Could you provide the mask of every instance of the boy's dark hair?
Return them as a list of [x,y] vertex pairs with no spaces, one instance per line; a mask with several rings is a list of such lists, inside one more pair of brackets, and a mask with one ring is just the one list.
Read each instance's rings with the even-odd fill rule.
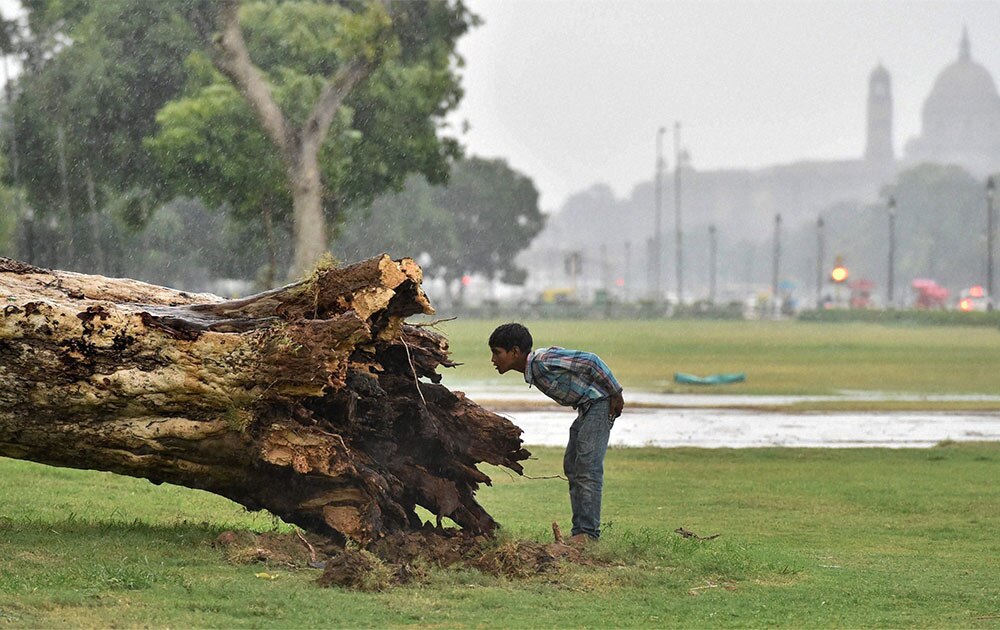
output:
[[507,323],[497,327],[490,336],[488,343],[490,348],[498,347],[503,349],[509,351],[516,347],[523,352],[527,353],[531,351],[533,343],[532,336],[526,327],[518,323]]

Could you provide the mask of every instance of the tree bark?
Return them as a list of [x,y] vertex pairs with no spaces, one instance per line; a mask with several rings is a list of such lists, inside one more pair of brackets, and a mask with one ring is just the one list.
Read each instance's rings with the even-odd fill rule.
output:
[[205,490],[228,497],[252,510],[263,509],[313,532],[364,542],[421,524],[413,508],[418,505],[477,533],[491,533],[497,523],[474,499],[478,485],[491,480],[475,466],[482,461],[523,472],[519,462],[530,455],[521,447],[520,428],[440,385],[436,367],[450,365],[446,339],[427,328],[404,323],[408,315],[434,312],[420,286],[422,272],[411,259],[393,261],[385,255],[342,268],[321,267],[301,282],[239,300],[226,301],[208,294],[191,294],[130,280],[46,270],[1,257],[0,265],[0,455],[58,466],[102,470]]

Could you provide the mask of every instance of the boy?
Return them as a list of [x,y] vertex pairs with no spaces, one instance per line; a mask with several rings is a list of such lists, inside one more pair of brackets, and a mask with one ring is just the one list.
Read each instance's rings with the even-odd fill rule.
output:
[[493,364],[501,375],[512,369],[524,373],[525,380],[561,405],[574,407],[579,414],[571,427],[569,440],[564,457],[564,471],[568,479],[572,513],[572,539],[576,541],[597,540],[600,535],[600,518],[603,481],[603,465],[611,428],[615,420],[622,412],[624,404],[621,387],[605,363],[596,354],[553,347],[532,351],[533,340],[527,328],[517,322],[498,326],[489,338]]

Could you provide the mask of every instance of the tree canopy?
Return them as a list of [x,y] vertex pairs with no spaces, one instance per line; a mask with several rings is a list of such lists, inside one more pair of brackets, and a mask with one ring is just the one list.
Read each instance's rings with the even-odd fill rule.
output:
[[[894,280],[897,301],[910,294],[909,283],[916,278],[929,278],[954,290],[985,283],[986,240],[986,207],[984,183],[957,166],[922,164],[900,172],[894,181],[883,190],[879,201],[867,204],[840,203],[822,211],[826,235],[825,274],[829,273],[835,256],[842,256],[853,280],[866,279],[875,283],[877,293],[884,299],[888,280],[889,223],[888,216],[888,200],[891,195],[895,200],[895,237]],[[790,239],[787,258],[807,273],[815,268],[815,224],[802,226]],[[815,277],[808,277],[803,286],[815,286]]]
[[433,186],[420,177],[411,177],[401,194],[385,194],[374,202],[370,212],[353,213],[335,245],[350,258],[361,258],[384,251],[427,254],[421,262],[428,273],[451,282],[467,274],[478,274],[515,283],[523,283],[526,272],[517,265],[515,258],[544,226],[544,216],[538,208],[538,193],[531,179],[514,170],[503,160],[472,157],[455,162],[448,186]]
[[[138,228],[157,205],[175,196],[198,196],[211,206],[232,210],[233,217],[248,224],[261,223],[268,211],[278,233],[292,229],[296,181],[243,92],[211,64],[218,23],[210,20],[221,7],[235,7],[251,62],[283,115],[290,137],[302,138],[312,127],[315,104],[325,97],[333,76],[359,58],[365,65],[363,76],[345,91],[316,150],[321,212],[336,225],[346,208],[367,206],[382,190],[399,190],[409,173],[419,173],[432,182],[443,182],[460,145],[441,131],[445,116],[462,98],[455,41],[477,21],[460,0],[388,3],[345,1],[302,1],[106,0],[26,0],[28,30],[19,34],[24,70],[18,81],[6,139],[19,147],[22,181],[30,203],[62,224],[67,237],[78,237],[80,217],[111,205],[129,208],[124,215]],[[117,205],[115,198],[125,195],[142,201]]]

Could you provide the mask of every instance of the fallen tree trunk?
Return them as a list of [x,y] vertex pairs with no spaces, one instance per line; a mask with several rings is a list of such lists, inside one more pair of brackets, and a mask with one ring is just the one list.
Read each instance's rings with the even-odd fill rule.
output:
[[436,367],[449,365],[446,339],[428,329],[404,323],[406,316],[434,312],[420,287],[422,272],[411,259],[395,261],[383,256],[342,268],[320,267],[304,281],[243,299],[226,301],[208,294],[191,294],[135,281],[41,269],[0,257],[0,455],[60,466],[107,471],[214,492],[254,510],[263,508],[312,532],[365,542],[421,524],[413,508],[419,505],[476,533],[490,533],[497,524],[473,498],[479,484],[491,480],[475,466],[483,461],[519,472],[528,453],[521,448],[520,428],[440,385]]

